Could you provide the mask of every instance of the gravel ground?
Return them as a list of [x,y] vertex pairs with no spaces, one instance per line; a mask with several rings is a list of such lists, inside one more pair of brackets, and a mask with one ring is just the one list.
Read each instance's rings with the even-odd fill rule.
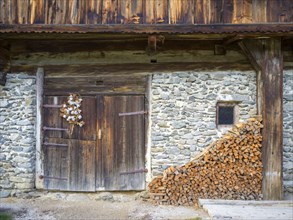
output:
[[32,195],[23,196],[24,198],[14,197],[1,199],[0,212],[11,213],[14,219],[42,219],[46,220],[57,219],[138,219],[142,220],[161,219],[190,219],[194,220],[199,219],[209,219],[209,216],[201,209],[195,207],[157,206],[138,198],[138,196],[133,194],[112,194],[108,193],[94,194],[83,194],[47,193],[40,196]]

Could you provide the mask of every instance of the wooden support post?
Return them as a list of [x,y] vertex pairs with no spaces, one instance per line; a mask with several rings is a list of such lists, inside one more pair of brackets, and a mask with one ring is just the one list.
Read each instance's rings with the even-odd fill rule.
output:
[[44,176],[44,167],[43,161],[44,161],[42,148],[43,138],[43,124],[42,120],[43,102],[43,92],[44,74],[44,70],[41,66],[37,69],[36,78],[36,97],[37,95],[36,102],[37,107],[36,118],[36,175],[35,184],[37,189],[43,189],[44,187],[44,179],[39,177]]
[[283,153],[283,56],[281,46],[281,39],[272,39],[250,40],[246,39],[241,41],[239,45],[247,56],[257,73],[257,83],[258,107],[258,111],[262,114],[264,127],[263,130],[262,154],[263,168],[263,176],[262,191],[265,200],[281,200],[283,196],[282,171]]

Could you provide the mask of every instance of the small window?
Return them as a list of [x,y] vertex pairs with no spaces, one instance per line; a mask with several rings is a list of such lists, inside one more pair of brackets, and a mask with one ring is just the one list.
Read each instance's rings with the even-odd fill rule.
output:
[[218,102],[217,105],[217,127],[229,127],[236,123],[238,120],[238,103],[234,102]]

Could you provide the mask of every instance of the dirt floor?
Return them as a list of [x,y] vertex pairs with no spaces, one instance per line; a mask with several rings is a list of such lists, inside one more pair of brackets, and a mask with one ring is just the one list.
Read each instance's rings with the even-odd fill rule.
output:
[[135,194],[76,194],[54,193],[48,193],[39,197],[34,195],[24,196],[27,198],[18,198],[14,197],[1,199],[0,210],[1,213],[0,218],[5,214],[2,213],[11,213],[14,219],[42,219],[46,220],[55,219],[140,219],[144,220],[159,219],[188,219],[193,220],[206,219],[210,219],[206,212],[201,209],[194,207],[156,206],[148,202],[144,201]]

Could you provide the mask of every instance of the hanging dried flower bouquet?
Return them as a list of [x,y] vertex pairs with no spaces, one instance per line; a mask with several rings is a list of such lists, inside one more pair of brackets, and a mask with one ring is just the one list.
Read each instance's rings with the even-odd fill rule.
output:
[[66,120],[70,125],[70,132],[72,135],[74,127],[76,125],[77,125],[81,127],[84,125],[84,121],[82,120],[81,109],[80,110],[82,99],[76,94],[70,94],[68,98],[67,97],[67,102],[65,102],[62,106],[60,110],[60,116]]

